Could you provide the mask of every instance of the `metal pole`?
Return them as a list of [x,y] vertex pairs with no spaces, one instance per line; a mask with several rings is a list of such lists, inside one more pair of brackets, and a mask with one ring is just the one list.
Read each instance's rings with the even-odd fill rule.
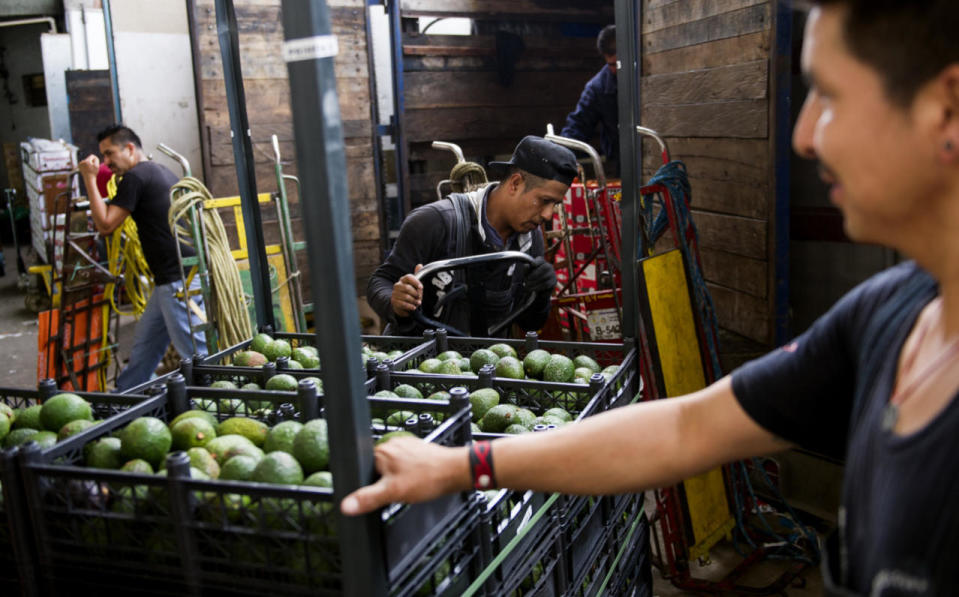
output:
[[[322,362],[325,394],[333,398],[325,402],[332,454],[331,471],[336,479],[335,494],[337,500],[359,487],[372,481],[374,471],[369,408],[364,381],[352,249],[351,221],[346,176],[346,161],[333,58],[337,52],[336,38],[332,35],[329,10],[324,0],[283,0],[284,58],[288,67],[297,156],[301,169],[301,201],[305,229],[309,231],[307,246],[310,268],[318,290],[314,295],[316,341]],[[344,594],[359,596],[386,596],[387,578],[381,543],[379,513],[361,517],[342,517],[339,538],[342,553]]]
[[638,291],[636,271],[637,251],[637,218],[641,172],[641,146],[634,131],[640,122],[640,105],[639,88],[641,69],[639,58],[640,19],[641,13],[640,0],[615,0],[615,10],[618,68],[618,95],[620,142],[622,192],[621,203],[623,216],[622,227],[622,285],[623,307],[622,334],[624,338],[639,338]]
[[231,133],[242,212],[244,218],[256,320],[259,326],[268,325],[276,329],[268,265],[265,250],[265,239],[256,189],[255,165],[244,91],[238,44],[238,32],[233,0],[215,0],[217,31],[220,46],[231,126]]
[[402,44],[402,24],[399,0],[386,0],[386,5],[390,26],[393,98],[394,112],[391,125],[391,137],[394,144],[394,151],[396,166],[398,209],[398,222],[402,222],[411,207],[409,191],[409,178],[407,156],[406,138],[403,126],[403,117],[405,109],[404,84],[403,75],[404,70]]
[[116,123],[122,122],[122,115],[117,73],[116,59],[112,27],[111,0],[103,0],[103,8],[105,24],[105,37],[106,37],[110,79],[113,98],[113,105],[114,119]]

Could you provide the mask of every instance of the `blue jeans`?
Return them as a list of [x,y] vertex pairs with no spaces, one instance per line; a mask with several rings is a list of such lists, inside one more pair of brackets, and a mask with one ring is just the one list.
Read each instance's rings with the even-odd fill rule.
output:
[[[178,281],[158,286],[154,289],[142,314],[136,325],[134,342],[129,363],[118,376],[116,389],[121,392],[141,384],[149,380],[160,363],[171,341],[181,358],[190,358],[194,352],[194,346],[190,336],[190,320],[195,327],[203,323],[176,295],[182,288],[182,282]],[[207,353],[205,334],[201,331],[197,331],[194,336],[197,354],[205,357]],[[203,310],[202,295],[193,295],[192,300]],[[190,289],[199,288],[199,282],[195,282]]]

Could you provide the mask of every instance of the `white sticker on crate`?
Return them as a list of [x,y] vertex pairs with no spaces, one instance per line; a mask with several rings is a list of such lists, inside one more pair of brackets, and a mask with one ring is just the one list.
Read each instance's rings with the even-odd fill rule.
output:
[[592,340],[612,340],[621,338],[620,322],[615,308],[602,309],[592,310],[587,312],[587,320],[590,332],[590,336]]
[[285,41],[283,44],[283,53],[284,61],[288,63],[306,60],[326,58],[338,55],[338,44],[336,36],[332,35],[322,35],[311,37]]

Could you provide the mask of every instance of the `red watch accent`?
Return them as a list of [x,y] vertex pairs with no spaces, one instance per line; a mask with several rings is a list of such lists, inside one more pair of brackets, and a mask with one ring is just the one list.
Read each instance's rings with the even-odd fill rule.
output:
[[491,442],[487,441],[479,441],[471,444],[469,452],[470,467],[474,488],[478,490],[485,490],[497,488],[493,465]]

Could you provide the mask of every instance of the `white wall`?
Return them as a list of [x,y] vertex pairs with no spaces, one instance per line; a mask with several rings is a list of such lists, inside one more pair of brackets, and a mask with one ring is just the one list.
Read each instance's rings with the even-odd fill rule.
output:
[[119,92],[124,123],[137,132],[143,141],[146,152],[178,174],[182,172],[178,163],[156,150],[156,144],[163,142],[188,158],[195,176],[202,176],[201,150],[190,41],[185,2],[146,0],[124,0],[111,4]]

